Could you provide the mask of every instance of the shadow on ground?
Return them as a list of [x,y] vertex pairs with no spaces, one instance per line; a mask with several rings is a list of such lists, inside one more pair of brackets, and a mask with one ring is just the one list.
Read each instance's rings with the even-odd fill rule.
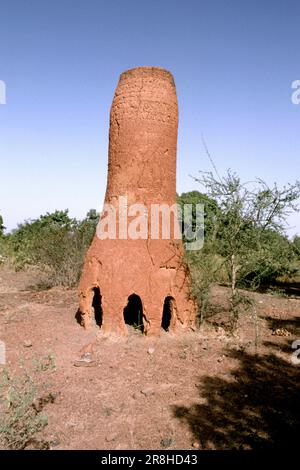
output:
[[298,282],[290,283],[292,282],[277,282],[275,283],[270,285],[270,284],[260,286],[257,290],[257,292],[271,294],[269,293],[275,294],[283,296],[296,298],[300,297],[300,283]]
[[292,335],[300,335],[300,318],[299,316],[295,316],[287,319],[282,319],[274,318],[270,316],[269,316],[264,319],[266,319],[268,323],[268,327],[273,331],[277,329],[285,329]]
[[202,378],[198,386],[200,398],[205,404],[195,404],[189,407],[181,406],[173,407],[174,415],[182,422],[188,424],[191,430],[203,449],[248,449],[291,448],[298,446],[300,426],[300,365],[294,365],[272,354],[267,354],[259,357],[241,351],[228,351],[226,355],[239,361],[239,366],[230,372],[227,379],[207,376]]

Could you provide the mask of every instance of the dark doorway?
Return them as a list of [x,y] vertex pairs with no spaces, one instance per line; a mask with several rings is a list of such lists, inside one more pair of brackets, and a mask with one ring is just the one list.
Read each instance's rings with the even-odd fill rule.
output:
[[135,294],[133,294],[128,297],[128,303],[123,312],[124,314],[124,319],[125,323],[132,326],[137,329],[139,329],[142,333],[144,329],[143,320],[143,308],[141,300],[139,296]]
[[94,310],[94,316],[96,324],[100,327],[102,326],[103,319],[103,315],[101,301],[102,296],[101,295],[99,287],[95,287],[94,289],[93,287],[93,297],[92,306]]
[[174,306],[174,301],[173,297],[169,296],[165,298],[163,309],[162,322],[161,326],[165,331],[169,331],[169,329],[171,322]]

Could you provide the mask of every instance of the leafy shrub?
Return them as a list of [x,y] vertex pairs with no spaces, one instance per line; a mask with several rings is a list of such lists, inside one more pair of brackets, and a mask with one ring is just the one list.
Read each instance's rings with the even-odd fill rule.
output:
[[222,259],[213,253],[207,250],[195,252],[186,252],[185,258],[188,265],[191,276],[192,284],[192,294],[196,302],[198,311],[198,325],[202,324],[209,314],[210,310],[209,298],[212,285],[219,281],[220,279],[222,268]]
[[[275,183],[271,188],[263,181],[257,178],[255,182],[243,183],[237,174],[229,170],[224,177],[220,177],[214,166],[215,174],[211,172],[206,173],[200,172],[201,178],[193,178],[205,188],[206,194],[202,194],[196,191],[185,193],[178,197],[179,204],[191,203],[195,206],[199,202],[204,203],[205,213],[205,236],[203,249],[199,253],[186,253],[192,276],[194,294],[200,308],[200,323],[204,319],[208,301],[210,286],[215,282],[220,282],[220,272],[224,276],[224,266],[227,271],[227,278],[231,286],[230,300],[232,316],[235,322],[241,305],[245,303],[237,289],[239,287],[248,287],[255,288],[272,283],[282,276],[292,276],[295,272],[295,253],[299,253],[299,243],[297,236],[292,245],[285,234],[286,218],[290,212],[299,210],[297,205],[300,195],[300,182],[296,182],[280,189]],[[195,220],[195,209],[193,212]]]
[[249,250],[246,262],[239,268],[238,285],[241,287],[247,287],[253,289],[274,284],[281,277],[286,275],[289,279],[296,274],[297,270],[294,263],[295,257],[291,242],[284,236],[272,230],[268,230],[261,233],[259,238],[259,242],[256,247],[256,250]]
[[295,236],[293,240],[293,245],[292,245],[294,253],[295,253],[296,257],[300,260],[300,236]]
[[218,206],[215,200],[202,193],[198,191],[190,191],[192,192],[183,193],[177,197],[177,202],[181,209],[183,215],[183,209],[185,204],[189,204],[192,205],[192,227],[194,231],[196,224],[196,205],[201,203],[204,207],[204,215],[205,237],[206,241],[210,241],[214,238],[215,234],[215,219],[218,213]]
[[19,225],[17,229],[11,234],[9,242],[13,252],[14,262],[17,269],[21,269],[29,265],[33,265],[38,267],[47,274],[48,286],[60,285],[67,286],[73,286],[78,282],[85,252],[90,244],[95,232],[98,216],[95,210],[91,210],[83,221],[78,221],[69,217],[68,210],[63,211],[56,211],[51,214],[48,213],[33,221],[27,221],[23,224]]
[[3,370],[0,385],[0,448],[4,449],[21,450],[27,446],[37,433],[41,431],[49,423],[46,415],[39,412],[34,406],[35,401],[38,399],[37,388],[33,379],[27,372],[18,377],[9,374],[8,370]]

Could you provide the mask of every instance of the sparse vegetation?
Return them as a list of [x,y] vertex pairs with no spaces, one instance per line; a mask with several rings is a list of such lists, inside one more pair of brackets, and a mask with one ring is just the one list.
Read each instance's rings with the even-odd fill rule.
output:
[[72,286],[78,282],[79,277],[85,252],[90,244],[95,232],[98,216],[95,210],[90,210],[84,220],[80,221],[69,217],[68,210],[45,214],[32,221],[26,221],[10,234],[6,236],[3,245],[8,253],[16,269],[23,269],[29,266],[36,266],[47,275],[47,287],[51,287],[55,285]]
[[4,449],[19,450],[25,449],[29,445],[34,443],[36,448],[47,448],[47,443],[40,441],[37,437],[38,433],[44,429],[48,423],[47,415],[42,412],[43,407],[41,403],[45,404],[50,401],[54,402],[55,396],[49,393],[46,399],[42,399],[39,394],[40,383],[40,378],[35,377],[35,372],[46,370],[41,367],[32,372],[24,368],[21,374],[13,373],[6,369],[2,371],[0,379],[0,448]]
[[270,188],[265,182],[259,179],[249,183],[242,183],[239,177],[229,170],[224,178],[212,173],[202,173],[200,178],[194,179],[205,188],[205,195],[198,192],[186,193],[179,197],[179,203],[204,203],[205,211],[205,240],[203,249],[198,252],[188,252],[186,258],[192,274],[194,294],[199,304],[199,321],[202,322],[209,312],[208,303],[210,287],[216,282],[225,282],[229,284],[231,289],[230,300],[231,304],[232,326],[236,323],[240,311],[245,310],[245,296],[238,292],[238,287],[249,288],[253,290],[272,285],[281,278],[290,279],[297,275],[299,271],[299,241],[297,236],[292,243],[285,234],[286,218],[289,213],[298,210],[297,204],[300,194],[300,186],[299,182],[280,189],[276,184]]

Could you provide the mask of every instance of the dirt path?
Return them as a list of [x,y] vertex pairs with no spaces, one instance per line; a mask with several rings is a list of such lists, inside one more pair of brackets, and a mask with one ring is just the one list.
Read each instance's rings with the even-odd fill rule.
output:
[[[154,341],[131,329],[128,341],[114,341],[99,337],[98,330],[84,331],[75,320],[77,305],[76,291],[57,288],[36,292],[27,288],[35,279],[27,273],[16,273],[2,268],[0,272],[0,339],[5,340],[7,351],[7,367],[18,372],[40,363],[39,387],[57,396],[54,402],[46,404],[43,411],[48,415],[49,423],[40,436],[56,449],[215,449],[285,447],[296,443],[300,412],[300,365],[292,365],[291,358],[293,340],[300,339],[300,300],[255,294],[259,317],[260,344],[255,356],[255,337],[253,320],[248,316],[242,318],[235,337],[226,332],[226,288],[215,287],[211,301],[221,306],[220,313],[211,318],[211,322],[199,331],[175,338],[164,332],[159,340]],[[96,339],[89,367],[77,367],[73,364],[80,356],[84,347]]]

